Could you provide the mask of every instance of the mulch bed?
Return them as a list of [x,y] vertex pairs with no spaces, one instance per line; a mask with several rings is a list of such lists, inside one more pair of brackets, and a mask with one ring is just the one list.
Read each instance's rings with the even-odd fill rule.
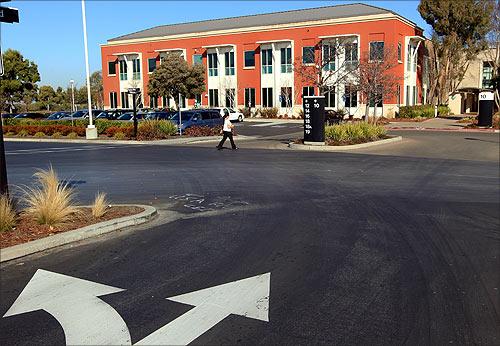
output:
[[[384,136],[374,141],[370,140],[360,140],[356,141],[340,142],[327,139],[325,139],[325,145],[330,146],[342,146],[360,144],[366,143],[373,142],[380,140],[391,138],[390,136]],[[304,144],[304,140],[302,139],[297,139],[292,143],[297,144]]]
[[104,215],[104,216],[98,219],[93,218],[90,208],[86,207],[80,208],[80,212],[74,215],[70,220],[63,224],[53,227],[46,225],[40,225],[32,218],[24,214],[19,215],[15,228],[11,230],[0,233],[0,248],[4,248],[38,239],[83,227],[97,223],[123,217],[137,214],[143,211],[143,208],[132,206],[111,206]]

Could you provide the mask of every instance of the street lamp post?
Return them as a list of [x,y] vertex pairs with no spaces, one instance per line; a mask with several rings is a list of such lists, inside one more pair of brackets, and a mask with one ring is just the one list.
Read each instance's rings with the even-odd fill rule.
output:
[[136,101],[137,95],[141,92],[140,88],[128,88],[128,93],[132,95],[133,100],[133,115],[134,131],[133,135],[135,139],[137,136],[137,131],[138,125],[137,118],[137,114],[136,107],[137,109]]
[[88,99],[89,124],[86,130],[86,139],[97,139],[97,129],[93,123],[92,106],[91,100],[90,77],[89,65],[88,52],[87,35],[86,24],[85,0],[81,0],[82,10],[83,31],[84,35],[84,44],[86,67],[87,93]]
[[76,111],[75,107],[74,90],[74,80],[70,80],[71,88],[72,97],[71,102],[71,111],[74,112]]

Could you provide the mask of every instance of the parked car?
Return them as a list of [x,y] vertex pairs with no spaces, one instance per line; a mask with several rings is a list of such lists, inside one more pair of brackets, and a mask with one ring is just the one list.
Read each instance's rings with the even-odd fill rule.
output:
[[16,113],[4,113],[6,114],[1,114],[1,116],[3,119],[12,118],[13,118],[19,114]]
[[[89,113],[88,110],[84,110],[86,109],[82,110],[79,110],[67,116],[60,119],[58,120],[77,120],[86,119],[89,117]],[[102,110],[92,110],[92,115],[94,119],[101,113],[102,113]]]
[[115,120],[123,114],[130,112],[132,112],[132,110],[130,109],[110,109],[108,110],[103,111],[95,118],[98,119],[102,119]]
[[[127,112],[118,117],[117,120],[124,121],[133,121],[133,112]],[[136,116],[137,120],[142,120],[144,117],[144,115],[142,114],[137,113]]]
[[176,114],[176,112],[170,111],[153,111],[148,113],[147,114],[145,118],[145,119],[152,120],[167,120],[171,117]]
[[236,121],[243,122],[244,118],[244,117],[243,113],[240,112],[228,107],[223,107],[219,108],[213,108],[219,110],[220,114],[220,115],[222,118],[225,114],[229,114],[229,120],[232,121]]
[[41,113],[31,112],[25,112],[27,113],[22,113],[15,116],[14,118],[19,119],[44,119],[45,117],[45,115]]
[[58,111],[60,112],[55,112],[50,114],[47,118],[47,120],[59,120],[62,118],[64,118],[70,116],[71,113],[70,112],[62,111]]
[[[180,127],[183,131],[188,128],[195,126],[200,126],[215,127],[223,124],[223,118],[221,118],[219,110],[214,109],[196,109],[198,110],[181,111],[181,125]],[[175,124],[179,129],[179,114],[177,111],[169,120]]]

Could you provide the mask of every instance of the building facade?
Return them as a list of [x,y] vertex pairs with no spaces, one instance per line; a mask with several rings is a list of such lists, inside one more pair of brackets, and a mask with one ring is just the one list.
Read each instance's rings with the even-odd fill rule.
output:
[[[152,108],[171,107],[175,104],[172,99],[150,97],[147,93],[147,86],[150,75],[160,64],[165,54],[179,54],[190,64],[203,64],[206,71],[206,91],[192,99],[181,98],[181,108],[225,106],[243,108],[278,107],[281,114],[297,115],[302,106],[302,97],[319,93],[318,87],[305,83],[298,70],[302,64],[314,64],[332,53],[332,49],[339,41],[346,45],[324,72],[357,62],[363,55],[372,56],[374,49],[393,49],[397,54],[397,61],[392,72],[401,78],[395,95],[383,95],[383,102],[370,108],[370,112],[393,116],[400,105],[420,104],[425,96],[425,81],[423,77],[422,50],[423,30],[402,16],[387,10],[365,4],[351,4],[282,12],[161,26],[111,39],[101,46],[105,108],[127,108],[131,106],[131,96],[126,93],[128,87],[137,87],[141,89],[141,103]],[[345,110],[356,118],[365,114],[363,95],[352,91],[347,79],[336,83],[326,96],[327,108]]]

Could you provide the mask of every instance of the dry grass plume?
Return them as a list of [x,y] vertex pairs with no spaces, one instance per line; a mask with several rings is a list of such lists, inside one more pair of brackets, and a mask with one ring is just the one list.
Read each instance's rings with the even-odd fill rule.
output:
[[94,218],[100,218],[106,214],[109,204],[108,200],[106,198],[106,194],[101,192],[99,192],[96,196],[94,201],[92,205],[92,214]]
[[7,231],[11,229],[15,224],[16,214],[10,199],[7,195],[0,195],[0,232]]

